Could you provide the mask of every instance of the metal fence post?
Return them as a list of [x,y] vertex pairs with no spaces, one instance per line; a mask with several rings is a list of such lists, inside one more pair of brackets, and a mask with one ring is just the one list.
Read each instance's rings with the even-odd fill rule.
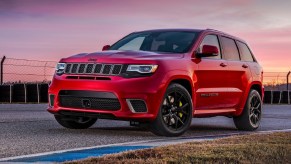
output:
[[286,83],[287,87],[287,93],[288,103],[289,105],[291,100],[290,99],[289,86],[289,76],[291,72],[290,70],[287,74],[287,78],[286,76],[287,80],[287,85]]
[[44,80],[47,81],[46,76],[46,69],[48,62],[45,62],[44,69]]
[[0,77],[0,85],[4,84],[3,83],[3,68],[4,62],[6,58],[6,56],[3,56],[2,60],[1,58],[0,68],[1,66],[0,70],[1,68]]
[[289,76],[291,72],[290,70],[287,75],[287,91],[289,91]]

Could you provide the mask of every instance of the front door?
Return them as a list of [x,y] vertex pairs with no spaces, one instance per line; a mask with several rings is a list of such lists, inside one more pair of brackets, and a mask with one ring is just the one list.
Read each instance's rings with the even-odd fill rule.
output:
[[228,62],[221,58],[221,51],[218,39],[218,36],[214,35],[206,35],[203,40],[201,44],[199,49],[201,49],[203,45],[212,45],[218,47],[219,51],[218,56],[212,57],[203,57],[195,64],[198,64],[198,70],[195,71],[197,81],[194,86],[195,86],[195,106],[196,110],[215,109],[221,109],[226,107],[226,103],[225,99],[228,93],[228,79],[227,68]]

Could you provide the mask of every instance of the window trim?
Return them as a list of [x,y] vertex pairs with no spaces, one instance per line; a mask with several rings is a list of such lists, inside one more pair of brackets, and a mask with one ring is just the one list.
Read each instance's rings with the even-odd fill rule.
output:
[[[220,35],[219,38],[220,43],[221,41],[222,53],[222,59],[226,60],[227,61],[241,61],[241,57],[240,53],[239,48],[236,42],[237,40],[231,37],[223,35]],[[223,58],[224,54],[224,48],[222,43],[222,39],[223,37],[229,39],[233,40],[235,44],[236,48],[238,52],[239,58],[239,60],[234,60]]]
[[220,60],[224,60],[226,59],[223,59],[222,54],[222,48],[220,40],[220,38],[219,34],[213,33],[209,33],[205,34],[199,42],[199,43],[195,51],[194,50],[195,54],[198,53],[198,48],[199,50],[200,46],[205,38],[205,37],[209,35],[213,35],[217,37],[217,39],[219,47],[218,47],[220,51],[220,58],[216,58],[206,57],[202,58],[205,59]]
[[237,40],[236,39],[236,43],[238,47],[240,55],[243,55],[241,54],[242,52],[240,50],[238,43],[244,44],[246,46],[250,53],[253,60],[254,61],[244,61],[241,59],[242,62],[257,62],[257,61],[254,56],[251,50],[248,45],[248,44],[245,43],[241,41]]

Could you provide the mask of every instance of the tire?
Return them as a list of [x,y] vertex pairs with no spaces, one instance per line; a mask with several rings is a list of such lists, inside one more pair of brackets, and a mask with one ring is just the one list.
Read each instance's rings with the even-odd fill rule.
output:
[[173,137],[182,135],[189,127],[191,123],[192,119],[193,108],[192,101],[191,97],[189,93],[182,85],[174,83],[171,83],[167,89],[160,107],[158,114],[156,118],[153,122],[150,123],[150,128],[153,133],[157,135],[162,136]]
[[255,90],[251,90],[242,113],[240,116],[236,117],[233,118],[235,125],[237,129],[247,131],[251,131],[255,130],[259,127],[261,119],[262,113],[262,102],[260,94]]
[[61,125],[66,128],[73,129],[86,129],[92,126],[97,120],[97,118],[80,117],[72,118],[67,117],[58,115],[55,115],[55,118],[57,122]]

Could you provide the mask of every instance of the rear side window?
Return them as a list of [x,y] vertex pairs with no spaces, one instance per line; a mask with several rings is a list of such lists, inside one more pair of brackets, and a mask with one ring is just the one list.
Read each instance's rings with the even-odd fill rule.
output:
[[199,50],[197,51],[201,52],[202,51],[202,47],[205,45],[210,45],[215,46],[217,47],[219,52],[218,51],[218,56],[208,57],[209,58],[214,58],[221,59],[221,55],[219,43],[218,38],[216,35],[209,35],[205,36],[205,37],[199,47]]
[[238,49],[234,40],[226,37],[221,37],[221,41],[223,49],[223,59],[230,60],[240,60]]
[[242,61],[253,62],[254,60],[249,48],[248,47],[247,45],[239,41],[237,41],[237,44],[239,48],[241,56],[241,59]]

